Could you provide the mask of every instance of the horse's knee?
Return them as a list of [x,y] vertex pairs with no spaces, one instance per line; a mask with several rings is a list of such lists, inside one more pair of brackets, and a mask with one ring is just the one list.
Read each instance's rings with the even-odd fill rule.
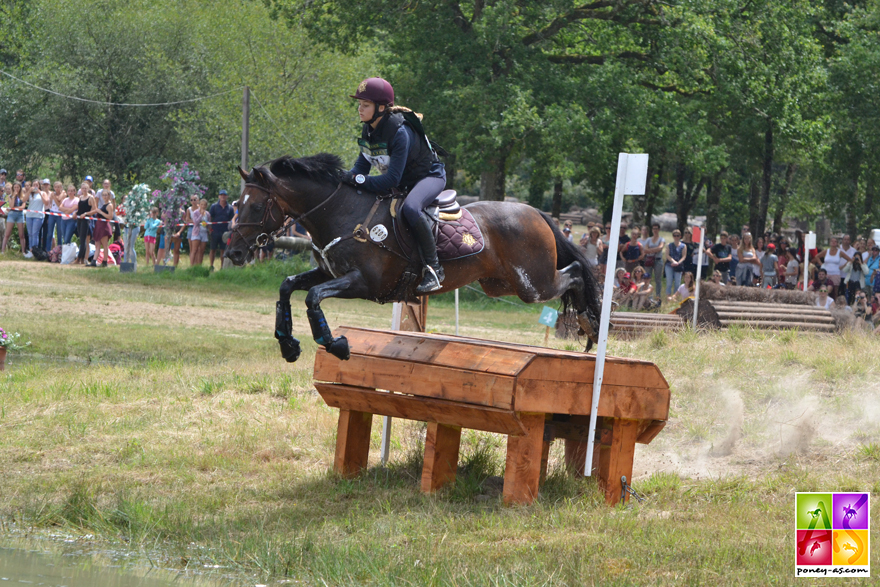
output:
[[282,299],[289,299],[291,295],[294,290],[294,283],[295,277],[291,276],[286,278],[285,278],[281,285],[279,290],[279,294]]

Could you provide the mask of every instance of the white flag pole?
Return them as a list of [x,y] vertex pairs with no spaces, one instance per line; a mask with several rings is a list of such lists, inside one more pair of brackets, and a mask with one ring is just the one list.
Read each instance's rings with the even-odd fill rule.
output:
[[[382,428],[380,450],[380,460],[383,465],[387,463],[390,455],[390,442],[392,418],[389,416],[383,416],[382,423]],[[392,309],[392,317],[391,330],[400,330],[402,318],[403,304],[399,302],[394,302]]]
[[458,336],[459,334],[459,291],[457,288],[454,293],[455,309],[455,335]]
[[613,282],[616,271],[616,266],[623,201],[626,194],[644,194],[648,159],[648,154],[632,155],[620,152],[619,156],[613,208],[611,233],[609,237],[608,262],[606,268],[598,346],[596,353],[594,379],[592,391],[592,401],[584,472],[585,476],[591,476],[592,472],[593,451],[598,409],[603,377],[613,293]]
[[803,291],[808,291],[808,281],[809,255],[809,251],[816,248],[816,234],[810,230],[805,236],[804,257],[804,270]]
[[693,319],[693,329],[697,330],[698,306],[699,302],[702,265],[704,250],[705,235],[703,233],[702,229],[699,225],[695,225],[693,233],[699,232],[698,247],[698,258],[696,278]]

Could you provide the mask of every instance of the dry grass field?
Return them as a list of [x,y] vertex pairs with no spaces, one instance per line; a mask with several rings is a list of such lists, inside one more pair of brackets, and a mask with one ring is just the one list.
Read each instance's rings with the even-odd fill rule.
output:
[[[199,271],[181,280],[17,261],[0,258],[0,326],[33,341],[25,352],[12,354],[0,381],[0,530],[5,540],[40,531],[141,553],[152,564],[187,572],[204,572],[206,565],[242,584],[369,585],[781,585],[810,583],[794,577],[794,492],[880,489],[880,339],[861,336],[833,336],[732,329],[722,333],[657,334],[634,340],[612,340],[609,353],[657,362],[672,387],[671,421],[650,446],[637,445],[633,485],[646,502],[608,509],[591,480],[569,478],[562,470],[560,442],[552,446],[549,478],[534,506],[506,508],[499,500],[505,438],[467,430],[463,436],[461,468],[457,483],[430,497],[418,492],[424,424],[395,421],[390,464],[382,468],[373,449],[369,471],[354,481],[331,474],[337,412],[324,404],[311,384],[314,355],[301,294],[294,301],[294,330],[304,342],[304,356],[293,366],[282,361],[272,336],[275,294],[271,276],[248,269],[228,281]],[[541,345],[540,307],[468,300],[462,308],[462,335]],[[386,328],[392,308],[360,301],[328,301],[324,306],[330,324]],[[453,332],[452,305],[442,300],[430,306],[429,329]],[[374,423],[373,447],[378,450],[379,422]],[[551,339],[551,345],[569,349],[573,343]],[[880,572],[876,547],[873,572]],[[876,512],[871,527],[880,528]]]

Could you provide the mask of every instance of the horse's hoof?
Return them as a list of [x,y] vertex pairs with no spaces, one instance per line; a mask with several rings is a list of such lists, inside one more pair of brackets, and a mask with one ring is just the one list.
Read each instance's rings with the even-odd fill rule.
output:
[[279,338],[279,343],[281,350],[282,357],[288,362],[291,363],[295,362],[299,358],[301,351],[300,344],[298,340],[292,337]]
[[350,348],[346,336],[337,337],[332,339],[329,345],[326,345],[326,350],[331,354],[342,360],[348,360],[350,357]]
[[589,352],[593,346],[593,344],[594,344],[592,339],[588,339],[586,344],[585,351],[585,352]]

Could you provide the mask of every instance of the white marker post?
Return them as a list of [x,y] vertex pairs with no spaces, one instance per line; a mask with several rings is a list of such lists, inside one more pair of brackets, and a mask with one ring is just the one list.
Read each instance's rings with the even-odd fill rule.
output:
[[[383,416],[382,423],[382,427],[380,451],[380,460],[383,465],[387,463],[390,455],[390,446],[391,426],[392,418],[389,416]],[[391,330],[400,330],[403,310],[403,304],[399,302],[394,302],[392,309],[392,317]]]
[[695,238],[698,245],[698,257],[695,290],[693,321],[693,329],[697,330],[698,309],[700,289],[702,265],[704,250],[704,238],[700,225],[695,225],[692,229],[692,238]]
[[458,336],[459,334],[459,291],[457,288],[454,293],[455,309],[455,335]]
[[620,153],[619,157],[614,198],[611,233],[609,237],[609,248],[604,287],[598,346],[596,354],[594,379],[592,393],[592,401],[584,472],[585,476],[592,476],[593,449],[601,387],[603,377],[613,293],[613,283],[616,266],[623,201],[625,195],[641,195],[645,193],[647,175],[648,155]]
[[808,278],[809,256],[809,251],[816,248],[816,234],[811,231],[805,235],[804,266],[804,272],[803,291],[808,291]]

